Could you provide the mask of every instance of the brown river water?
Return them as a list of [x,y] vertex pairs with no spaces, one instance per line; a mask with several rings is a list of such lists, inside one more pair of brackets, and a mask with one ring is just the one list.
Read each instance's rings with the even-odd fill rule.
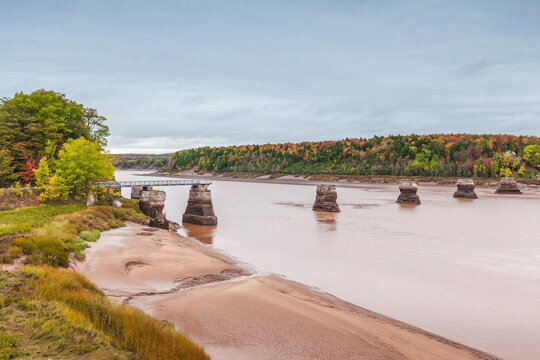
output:
[[[258,271],[276,273],[317,288],[360,306],[405,322],[506,359],[527,360],[540,359],[540,191],[525,190],[523,195],[494,195],[494,189],[477,188],[478,200],[457,200],[452,197],[455,187],[419,186],[420,206],[404,207],[394,203],[399,193],[397,185],[367,184],[356,187],[338,187],[338,203],[342,212],[335,214],[313,212],[311,208],[315,198],[315,186],[244,182],[214,181],[210,188],[219,225],[215,227],[186,226],[179,233],[193,237],[245,263],[251,264]],[[168,193],[165,209],[166,217],[179,223],[186,206],[189,186],[160,188]],[[153,178],[136,176],[140,172],[116,171],[117,180],[140,180]],[[130,197],[129,189],[123,189],[123,196]]]

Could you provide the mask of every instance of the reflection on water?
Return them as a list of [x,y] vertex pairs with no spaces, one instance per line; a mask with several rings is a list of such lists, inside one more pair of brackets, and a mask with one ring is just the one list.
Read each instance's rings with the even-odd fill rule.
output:
[[400,210],[411,211],[415,210],[418,206],[422,206],[418,204],[396,203],[398,207]]
[[305,204],[290,202],[275,202],[276,205],[288,206],[299,207],[305,207]]
[[187,223],[183,223],[182,225],[188,237],[192,237],[205,244],[211,245],[213,242],[214,234],[217,226],[204,226],[191,224]]
[[[307,186],[215,181],[211,186],[214,208],[220,224],[213,228],[188,226],[180,230],[182,234],[196,238],[264,271],[274,272],[321,289],[350,302],[505,358],[520,360],[539,359],[540,289],[540,197],[526,192],[520,196],[501,196],[493,194],[494,189],[476,188],[479,199],[470,202],[453,199],[454,187],[419,186],[418,193],[423,205],[410,207],[395,204],[399,191],[397,185],[370,184],[355,188],[338,187],[338,203],[342,212],[328,214],[312,212],[316,186]],[[165,211],[172,221],[180,222],[187,203],[189,187],[160,187],[167,192]],[[141,179],[126,172],[118,172],[118,180]],[[123,195],[129,197],[129,189],[122,189]]]
[[329,212],[313,211],[314,215],[316,218],[319,226],[319,230],[322,232],[328,232],[337,230],[336,219],[339,213],[335,212]]
[[457,202],[468,203],[475,201],[477,199],[467,198],[461,198],[457,197],[459,198],[454,198]]

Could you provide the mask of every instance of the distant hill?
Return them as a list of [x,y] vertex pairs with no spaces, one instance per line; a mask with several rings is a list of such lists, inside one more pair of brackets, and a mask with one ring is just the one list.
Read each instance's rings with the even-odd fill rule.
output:
[[158,169],[167,168],[171,155],[172,154],[114,154],[114,159],[113,163],[116,168],[133,169]]
[[382,137],[378,136],[368,139],[357,138],[332,141],[213,147],[205,147],[178,151],[171,156],[168,166],[169,170],[184,170],[191,169],[208,172],[237,172],[299,174],[385,175],[414,176],[469,177],[489,177],[512,176],[524,178],[533,178],[540,170],[540,138],[533,136],[449,134],[414,135]]

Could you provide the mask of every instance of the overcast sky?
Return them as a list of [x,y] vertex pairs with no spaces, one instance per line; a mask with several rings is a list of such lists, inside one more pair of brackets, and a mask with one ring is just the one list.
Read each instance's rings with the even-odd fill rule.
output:
[[540,1],[434,1],[245,0],[185,1],[5,1],[0,5],[0,97],[10,97],[19,91],[29,92],[41,88],[60,92],[107,117],[111,131],[109,147],[112,152],[165,152],[197,146],[335,139],[393,134],[457,132],[527,134],[540,136]]

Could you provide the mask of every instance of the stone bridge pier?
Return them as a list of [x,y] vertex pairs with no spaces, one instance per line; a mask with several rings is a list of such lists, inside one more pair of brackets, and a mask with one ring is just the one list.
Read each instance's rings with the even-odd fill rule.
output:
[[132,186],[131,189],[131,199],[138,199],[140,198],[140,194],[142,191],[153,190],[153,187],[151,186]]
[[400,183],[399,187],[400,193],[396,202],[400,204],[411,204],[420,205],[421,203],[419,196],[417,194],[418,189],[417,184],[411,181],[405,181]]
[[164,191],[152,190],[142,190],[139,194],[139,206],[142,212],[146,215],[150,217],[149,226],[154,227],[165,229],[169,230],[169,222],[165,217],[163,213],[163,209],[165,204],[166,197],[166,193]]
[[497,194],[522,194],[522,191],[519,189],[517,181],[512,177],[505,177],[500,179],[500,183],[499,186],[495,192]]
[[316,199],[313,208],[314,211],[333,212],[341,212],[337,203],[337,197],[336,186],[331,184],[321,184],[317,186],[316,193]]
[[215,215],[213,208],[210,189],[208,189],[208,185],[192,185],[190,190],[188,202],[182,221],[185,223],[200,225],[217,225],[217,218]]
[[476,193],[475,192],[475,184],[473,180],[471,179],[459,179],[457,183],[457,190],[453,195],[454,198],[458,198],[477,199],[478,197]]

